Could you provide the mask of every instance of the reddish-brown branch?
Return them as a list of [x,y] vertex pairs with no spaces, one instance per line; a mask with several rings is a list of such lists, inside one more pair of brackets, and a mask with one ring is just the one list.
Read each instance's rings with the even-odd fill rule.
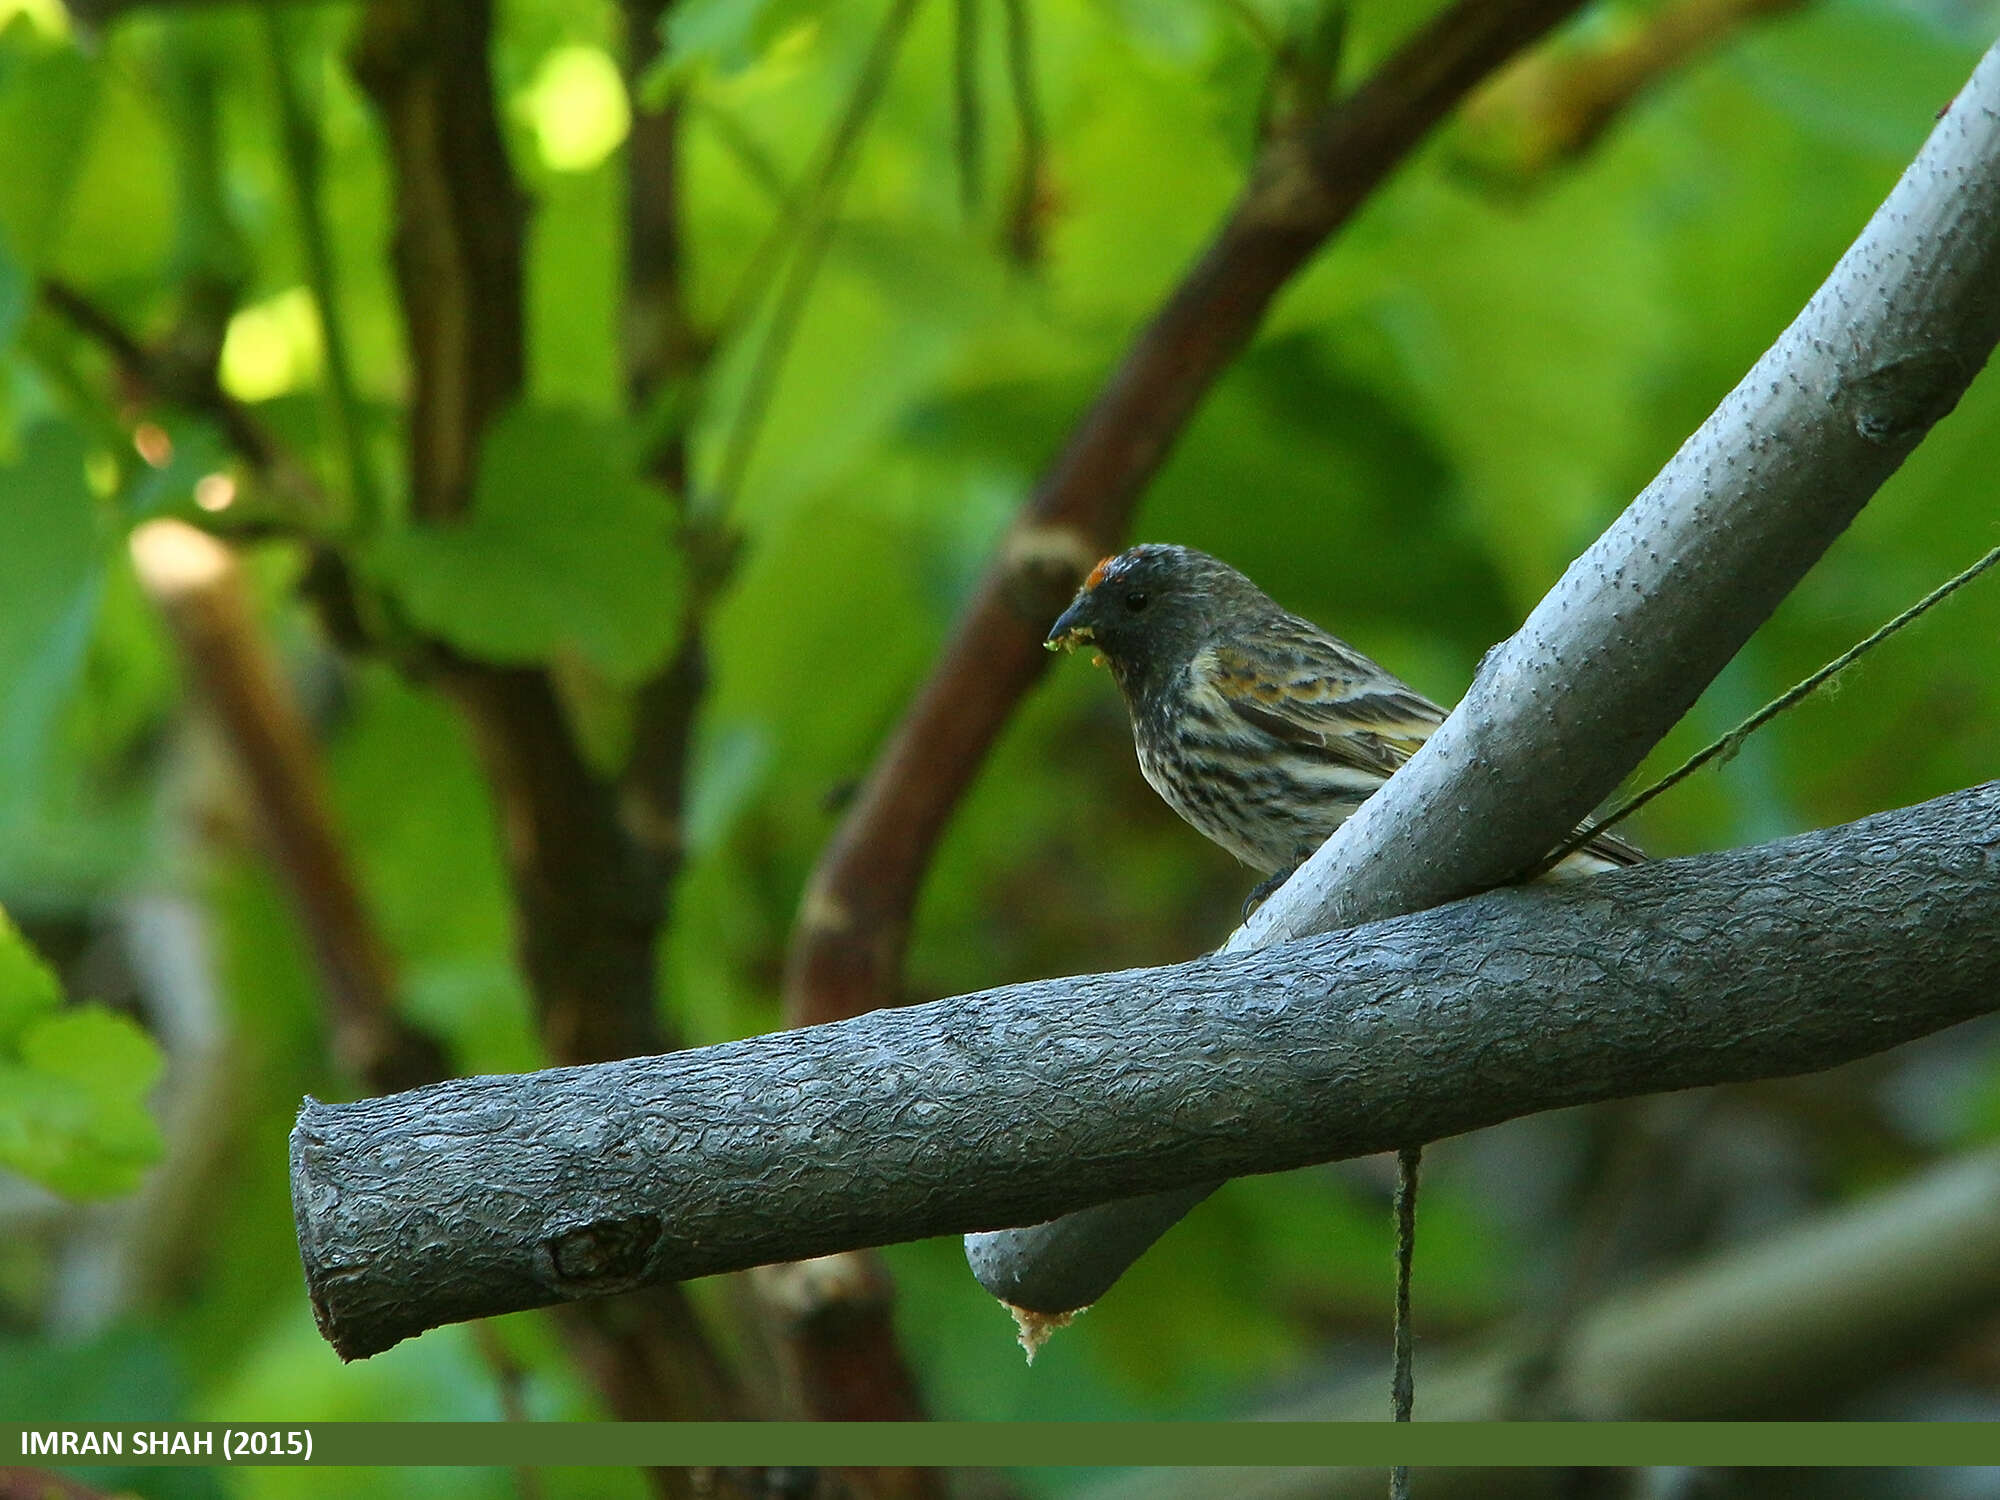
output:
[[914,896],[946,822],[1012,710],[1044,668],[1040,636],[1096,557],[1116,547],[1138,497],[1214,380],[1252,338],[1272,298],[1438,120],[1477,82],[1580,5],[1582,0],[1461,0],[1406,43],[1366,84],[1301,130],[1270,143],[1247,190],[1201,257],[1135,342],[1010,532],[932,673],[879,757],[808,883],[793,938],[786,982],[786,1016],[795,1024],[835,1019],[896,1002]]
[[313,954],[326,994],[334,1058],[352,1075],[377,1092],[392,1092],[449,1075],[437,1040],[402,1018],[395,1005],[392,961],[368,913],[337,830],[323,768],[302,714],[257,625],[234,556],[221,542],[182,522],[156,520],[133,533],[132,550],[137,576],[168,622],[183,661],[216,719],[244,779],[273,863]]
[[[764,1266],[751,1273],[760,1302],[778,1333],[784,1380],[793,1385],[797,1404],[819,1421],[923,1420],[923,1405],[893,1333],[894,1286],[879,1256],[871,1252],[843,1252],[810,1260]],[[889,1497],[943,1494],[934,1470],[852,1470],[849,1476],[863,1495]]]
[[[491,0],[374,0],[357,43],[354,68],[383,120],[397,187],[396,269],[411,351],[410,486],[414,513],[433,520],[462,513],[470,500],[483,428],[520,393],[523,374],[523,206],[499,131],[490,78]],[[464,712],[494,795],[517,916],[517,941],[550,1052],[567,1063],[666,1051],[673,1045],[655,1008],[655,953],[678,837],[665,858],[655,841],[631,836],[616,787],[595,774],[584,759],[547,672],[478,663],[440,648],[432,657],[439,686]],[[562,1314],[565,1330],[615,1415],[628,1419],[740,1416],[739,1397],[679,1287],[664,1287],[572,1307]],[[648,1474],[663,1495],[686,1490],[686,1471],[657,1469]]]

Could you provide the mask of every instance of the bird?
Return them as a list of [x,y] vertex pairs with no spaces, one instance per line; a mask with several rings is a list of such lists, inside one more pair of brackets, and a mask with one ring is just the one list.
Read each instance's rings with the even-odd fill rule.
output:
[[[1047,649],[1064,652],[1088,645],[1107,663],[1129,713],[1140,771],[1178,816],[1265,878],[1244,906],[1246,917],[1423,744],[1447,712],[1352,646],[1281,606],[1241,572],[1207,553],[1175,544],[1139,544],[1098,563],[1044,638]],[[1638,848],[1607,833],[1596,835],[1553,872],[1567,877],[1643,862]]]

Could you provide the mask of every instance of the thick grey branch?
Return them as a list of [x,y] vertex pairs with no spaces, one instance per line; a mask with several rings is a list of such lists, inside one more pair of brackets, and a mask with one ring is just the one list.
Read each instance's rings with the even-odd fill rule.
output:
[[[1233,952],[1415,910],[1502,883],[1529,869],[1634,769],[1928,431],[1955,405],[2000,338],[2000,45],[1988,52],[1897,185],[1805,309],[1621,517],[1571,567],[1515,635],[1489,655],[1464,701],[1419,753],[1275,894],[1224,949]],[[1042,1225],[967,1242],[968,1257],[983,1285],[1007,1302],[1053,1311],[1086,1305],[1208,1188],[1198,1187],[1171,1200],[1096,1209],[1091,1224]]]
[[307,1104],[292,1138],[293,1194],[307,1278],[322,1329],[345,1357],[367,1355],[439,1323],[887,1241],[1034,1221],[1119,1195],[1378,1151],[1409,1139],[1435,1139],[1532,1111],[1623,1095],[1819,1069],[1940,1028],[2000,1004],[2000,782],[1785,843],[1548,886],[1507,890],[1338,934],[1161,969],[1038,982],[665,1056],[446,1083],[350,1105]]

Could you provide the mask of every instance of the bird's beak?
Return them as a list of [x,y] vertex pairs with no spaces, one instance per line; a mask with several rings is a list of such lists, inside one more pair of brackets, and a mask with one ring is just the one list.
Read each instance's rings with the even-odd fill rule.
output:
[[1094,642],[1094,632],[1089,624],[1083,622],[1085,600],[1081,596],[1067,608],[1050,629],[1043,643],[1046,650],[1067,652],[1074,650],[1077,646]]

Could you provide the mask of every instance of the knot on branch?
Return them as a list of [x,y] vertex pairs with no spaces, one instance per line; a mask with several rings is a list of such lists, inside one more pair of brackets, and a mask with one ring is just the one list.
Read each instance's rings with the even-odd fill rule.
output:
[[644,1282],[653,1251],[662,1234],[662,1223],[655,1215],[643,1214],[593,1219],[550,1235],[543,1241],[554,1281],[572,1295],[606,1293],[624,1290]]
[[1907,355],[1874,368],[1849,387],[1855,432],[1864,440],[1884,447],[1923,434],[1955,406],[1969,378],[1958,356],[1949,350],[1931,349]]
[[1245,222],[1260,228],[1298,231],[1317,235],[1325,233],[1339,214],[1339,205],[1313,152],[1311,140],[1301,132],[1294,132],[1272,138],[1259,156],[1240,212]]

